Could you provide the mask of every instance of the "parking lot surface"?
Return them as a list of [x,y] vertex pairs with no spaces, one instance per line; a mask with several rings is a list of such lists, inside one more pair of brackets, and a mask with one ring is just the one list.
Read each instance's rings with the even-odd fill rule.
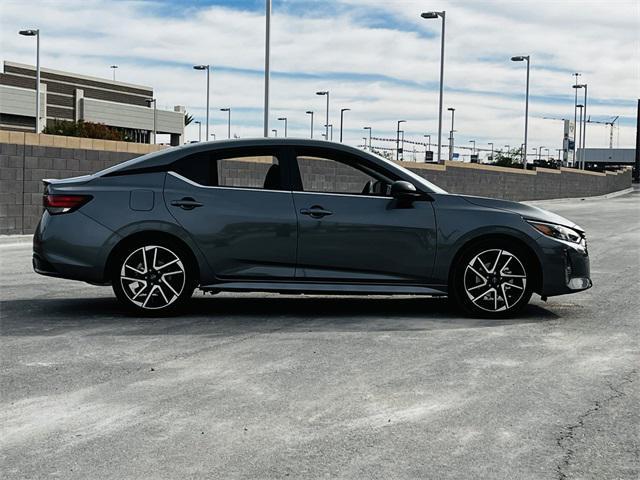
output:
[[183,317],[157,319],[131,317],[118,305],[109,288],[37,276],[30,270],[31,245],[0,245],[1,349],[1,448],[3,478],[124,479],[204,478],[487,479],[637,479],[640,471],[640,394],[638,384],[640,324],[640,196],[637,192],[606,200],[544,202],[544,207],[574,220],[587,230],[594,286],[591,290],[542,302],[537,296],[519,318],[497,321],[463,318],[443,300],[415,297],[333,297],[254,294],[206,296],[198,294]]

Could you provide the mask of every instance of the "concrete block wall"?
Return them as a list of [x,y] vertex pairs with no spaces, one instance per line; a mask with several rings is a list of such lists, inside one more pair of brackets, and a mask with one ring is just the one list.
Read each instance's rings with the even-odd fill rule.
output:
[[121,162],[163,148],[158,145],[150,145],[19,132],[0,131],[0,234],[13,234],[32,233],[41,217],[43,188],[42,179],[51,178],[66,178],[84,175],[98,171]]
[[[160,146],[15,132],[0,131],[0,234],[32,233],[42,213],[42,178],[66,178],[92,173],[137,156],[164,148]],[[626,168],[616,172],[601,173],[578,171],[573,169],[524,171],[516,169],[450,162],[441,165],[399,162],[404,166],[450,192],[514,200],[529,200],[594,196],[622,190],[631,187],[631,168]],[[223,177],[231,184],[244,185],[248,178],[255,187],[261,187],[270,164],[261,157],[258,161],[225,161]],[[337,182],[352,190],[364,185],[364,180],[357,175],[351,175],[346,171],[316,171],[322,163],[314,161],[312,170],[315,187],[333,185]]]

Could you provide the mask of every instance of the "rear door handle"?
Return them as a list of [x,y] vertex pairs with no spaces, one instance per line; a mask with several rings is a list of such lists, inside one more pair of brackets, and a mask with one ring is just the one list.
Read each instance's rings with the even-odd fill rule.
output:
[[173,200],[170,205],[179,207],[185,210],[191,210],[195,208],[203,206],[203,204],[190,197],[185,197],[179,200]]
[[307,209],[300,209],[300,213],[304,215],[308,215],[314,218],[321,218],[325,216],[332,215],[333,212],[326,210],[322,207],[317,205],[315,205]]

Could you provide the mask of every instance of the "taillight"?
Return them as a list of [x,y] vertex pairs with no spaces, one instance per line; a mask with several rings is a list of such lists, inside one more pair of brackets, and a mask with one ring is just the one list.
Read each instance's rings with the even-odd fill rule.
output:
[[88,195],[43,195],[43,206],[52,215],[72,212],[88,202],[92,197]]

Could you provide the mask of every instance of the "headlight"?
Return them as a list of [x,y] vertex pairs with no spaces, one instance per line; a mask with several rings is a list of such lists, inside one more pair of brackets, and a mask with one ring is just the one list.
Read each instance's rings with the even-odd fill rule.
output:
[[583,236],[575,230],[561,225],[532,221],[528,221],[528,223],[543,234],[556,239],[577,244],[583,244],[584,240]]

